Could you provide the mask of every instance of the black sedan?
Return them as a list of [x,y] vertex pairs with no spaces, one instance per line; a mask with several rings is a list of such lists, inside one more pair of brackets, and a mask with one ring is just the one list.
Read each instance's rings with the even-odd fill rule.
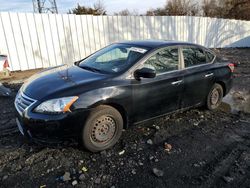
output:
[[67,137],[78,138],[88,150],[95,152],[109,148],[115,144],[122,134],[122,130],[131,125],[177,111],[199,106],[205,106],[212,111],[220,105],[223,97],[229,92],[232,85],[232,73],[234,69],[234,64],[216,57],[215,53],[210,50],[198,45],[188,43],[172,41],[149,41],[131,41],[112,44],[77,62],[72,66],[63,65],[45,70],[29,78],[23,85],[16,96],[15,105],[17,112],[17,125],[22,134],[36,141],[42,141],[49,142]]

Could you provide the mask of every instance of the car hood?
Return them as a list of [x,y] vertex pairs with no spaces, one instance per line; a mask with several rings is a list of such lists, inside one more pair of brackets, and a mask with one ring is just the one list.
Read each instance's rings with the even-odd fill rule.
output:
[[52,98],[65,97],[65,96],[81,94],[83,90],[87,90],[91,88],[91,83],[98,81],[105,80],[107,77],[107,75],[91,72],[83,69],[77,66],[70,66],[64,65],[62,66],[54,67],[38,73],[32,76],[27,80],[26,80],[21,89],[22,92],[31,98],[38,100],[42,100]]

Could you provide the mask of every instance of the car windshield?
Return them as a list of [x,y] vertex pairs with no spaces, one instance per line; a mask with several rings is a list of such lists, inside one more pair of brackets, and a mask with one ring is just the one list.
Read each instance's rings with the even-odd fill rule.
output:
[[116,73],[121,72],[126,69],[132,65],[142,57],[143,57],[145,53],[149,50],[148,48],[125,44],[113,44],[111,45],[106,47],[98,51],[87,58],[79,62],[79,66],[84,69],[89,70],[94,72],[109,73]]

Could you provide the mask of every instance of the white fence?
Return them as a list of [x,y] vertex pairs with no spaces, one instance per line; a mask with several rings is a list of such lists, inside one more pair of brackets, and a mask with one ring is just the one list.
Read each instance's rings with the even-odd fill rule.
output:
[[12,13],[2,12],[0,15],[0,54],[8,54],[11,70],[25,70],[53,66],[63,64],[71,64],[75,61],[81,59],[104,46],[117,41],[126,40],[153,39],[175,40],[186,41],[203,45],[210,48],[231,47],[250,47],[250,21],[241,21],[199,17],[177,16],[110,16],[100,16],[82,15],[82,16],[66,14],[43,14],[21,13]]

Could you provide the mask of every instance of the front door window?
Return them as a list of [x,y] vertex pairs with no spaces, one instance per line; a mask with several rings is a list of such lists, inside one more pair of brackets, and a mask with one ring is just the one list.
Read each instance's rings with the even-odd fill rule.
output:
[[145,61],[144,66],[144,67],[149,68],[150,68],[156,71],[156,74],[160,74],[165,73],[171,71],[178,70],[179,64],[179,58],[178,47],[169,47],[165,48],[153,55],[151,57]]

